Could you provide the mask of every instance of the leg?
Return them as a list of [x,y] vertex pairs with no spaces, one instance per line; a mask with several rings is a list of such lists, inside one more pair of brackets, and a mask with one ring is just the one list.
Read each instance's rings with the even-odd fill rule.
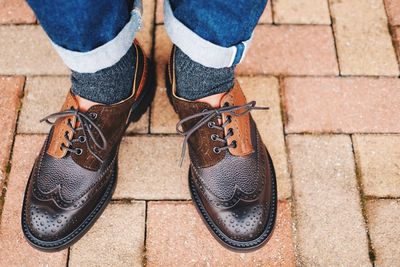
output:
[[[176,54],[177,94],[187,99],[193,100],[218,93],[226,92],[233,86],[235,65],[241,61],[250,42],[253,31],[266,5],[266,1],[246,0],[235,1],[235,5],[228,1],[201,1],[191,0],[187,1],[177,0],[171,0],[165,2],[165,23],[167,31],[174,44],[178,47]],[[206,81],[201,77],[208,76]]]
[[[178,132],[184,136],[189,148],[191,162],[189,176],[190,191],[196,206],[216,238],[229,248],[242,251],[254,249],[266,243],[271,235],[276,220],[277,198],[276,180],[272,161],[249,111],[264,109],[255,105],[255,101],[247,102],[238,82],[234,80],[234,66],[241,61],[249,44],[253,30],[266,4],[266,1],[244,0],[230,2],[219,0],[208,1],[182,0],[171,0],[165,2],[165,23],[167,31],[175,45],[171,55],[169,71],[169,82],[172,102],[181,120],[177,126]],[[186,151],[183,145],[182,156]]]
[[26,188],[21,217],[23,233],[30,244],[41,250],[54,251],[68,247],[75,242],[90,228],[109,202],[116,184],[118,163],[118,151],[120,143],[130,119],[138,120],[140,114],[146,110],[152,95],[147,87],[148,61],[138,42],[133,40],[141,21],[139,9],[135,2],[132,12],[125,0],[71,0],[67,1],[55,0],[29,0],[43,26],[63,60],[72,70],[72,87],[60,111],[50,115],[42,120],[52,125],[50,132],[34,165]]
[[131,90],[134,68],[135,51],[132,46],[132,41],[141,23],[139,8],[132,11],[132,4],[125,0],[110,1],[80,0],[67,1],[55,0],[28,0],[42,26],[50,38],[55,48],[65,63],[72,71],[71,79],[72,83],[72,92],[79,96],[92,101],[107,104],[115,103],[129,96]]

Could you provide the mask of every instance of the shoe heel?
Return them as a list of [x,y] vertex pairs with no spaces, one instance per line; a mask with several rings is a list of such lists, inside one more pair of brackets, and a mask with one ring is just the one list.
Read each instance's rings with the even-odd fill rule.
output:
[[146,80],[146,84],[145,84],[143,89],[142,92],[137,100],[133,105],[131,109],[131,114],[129,120],[129,122],[137,122],[147,110],[149,106],[150,106],[155,94],[155,86],[156,88],[155,81],[156,79],[155,74],[155,70],[154,65],[149,59],[145,59],[147,60],[148,72]]

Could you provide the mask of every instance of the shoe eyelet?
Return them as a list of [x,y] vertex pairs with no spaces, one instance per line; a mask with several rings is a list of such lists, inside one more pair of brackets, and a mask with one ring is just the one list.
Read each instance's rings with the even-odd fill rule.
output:
[[213,128],[215,126],[215,122],[211,121],[212,122],[208,122],[208,126],[209,128]]
[[84,143],[86,141],[86,137],[84,136],[79,136],[78,139],[80,143]]
[[218,136],[216,134],[212,134],[211,137],[212,142],[213,141],[217,141]]
[[215,154],[220,154],[221,150],[219,147],[215,147],[214,146],[213,151]]
[[231,115],[227,115],[227,119],[229,122],[230,124],[232,122],[232,118]]
[[81,148],[77,148],[75,151],[75,154],[79,156],[80,155],[82,155],[83,151]]
[[231,135],[232,137],[233,133],[233,128],[229,128],[228,131],[228,133],[232,134]]
[[233,148],[237,148],[237,141],[235,140],[233,140],[231,144],[233,145]]
[[92,119],[95,120],[97,117],[97,113],[92,112],[89,114]]
[[222,105],[225,107],[229,107],[229,103],[227,102],[226,102]]

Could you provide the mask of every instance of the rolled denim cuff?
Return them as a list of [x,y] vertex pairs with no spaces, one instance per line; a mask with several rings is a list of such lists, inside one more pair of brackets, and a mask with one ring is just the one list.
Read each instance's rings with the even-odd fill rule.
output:
[[213,43],[201,37],[190,29],[176,18],[173,13],[169,0],[164,0],[164,22],[166,30],[172,42],[194,61],[201,64],[206,67],[217,68],[231,67],[241,62],[244,57],[249,46],[252,38],[251,38],[231,47],[224,47]]
[[66,65],[72,70],[81,73],[93,73],[116,64],[127,52],[132,45],[136,33],[142,26],[142,5],[141,0],[135,0],[130,20],[118,34],[115,38],[104,44],[88,52],[79,52],[66,49],[52,42],[52,44]]

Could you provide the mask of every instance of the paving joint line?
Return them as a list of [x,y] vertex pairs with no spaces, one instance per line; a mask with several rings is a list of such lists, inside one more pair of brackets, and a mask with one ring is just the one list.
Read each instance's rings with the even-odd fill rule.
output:
[[351,145],[354,163],[354,169],[356,177],[357,186],[359,191],[360,202],[360,206],[364,222],[367,237],[369,258],[372,265],[373,266],[375,266],[376,257],[376,253],[373,247],[369,229],[368,219],[366,207],[366,202],[364,190],[362,184],[362,176],[360,167],[358,163],[358,159],[356,153],[354,145],[354,139],[352,135],[350,135]]
[[8,181],[11,172],[13,155],[16,136],[17,136],[17,131],[20,113],[22,108],[22,101],[24,97],[25,94],[26,78],[24,75],[24,80],[22,88],[22,93],[20,98],[19,96],[19,104],[17,108],[16,114],[15,123],[12,140],[8,157],[8,162],[7,160],[4,180],[1,184],[0,208],[0,228],[1,226],[2,218],[2,214],[6,198]]
[[331,22],[331,29],[334,43],[336,58],[338,66],[338,77],[342,77],[341,72],[341,64],[339,59],[339,55],[337,43],[336,32],[335,30],[336,20],[333,16],[331,8],[331,0],[328,0],[328,9]]
[[296,266],[302,266],[300,249],[298,249],[297,230],[297,217],[296,206],[297,204],[294,195],[294,186],[292,170],[292,165],[290,164],[289,153],[289,147],[286,139],[285,132],[285,126],[287,122],[285,102],[285,93],[284,95],[285,88],[284,81],[284,77],[279,77],[278,82],[279,90],[279,94],[281,118],[284,145],[286,157],[287,169],[289,175],[290,189],[290,195],[287,199],[290,204],[290,209],[292,222],[291,223],[292,235],[293,239],[292,240],[292,244],[295,256]]

